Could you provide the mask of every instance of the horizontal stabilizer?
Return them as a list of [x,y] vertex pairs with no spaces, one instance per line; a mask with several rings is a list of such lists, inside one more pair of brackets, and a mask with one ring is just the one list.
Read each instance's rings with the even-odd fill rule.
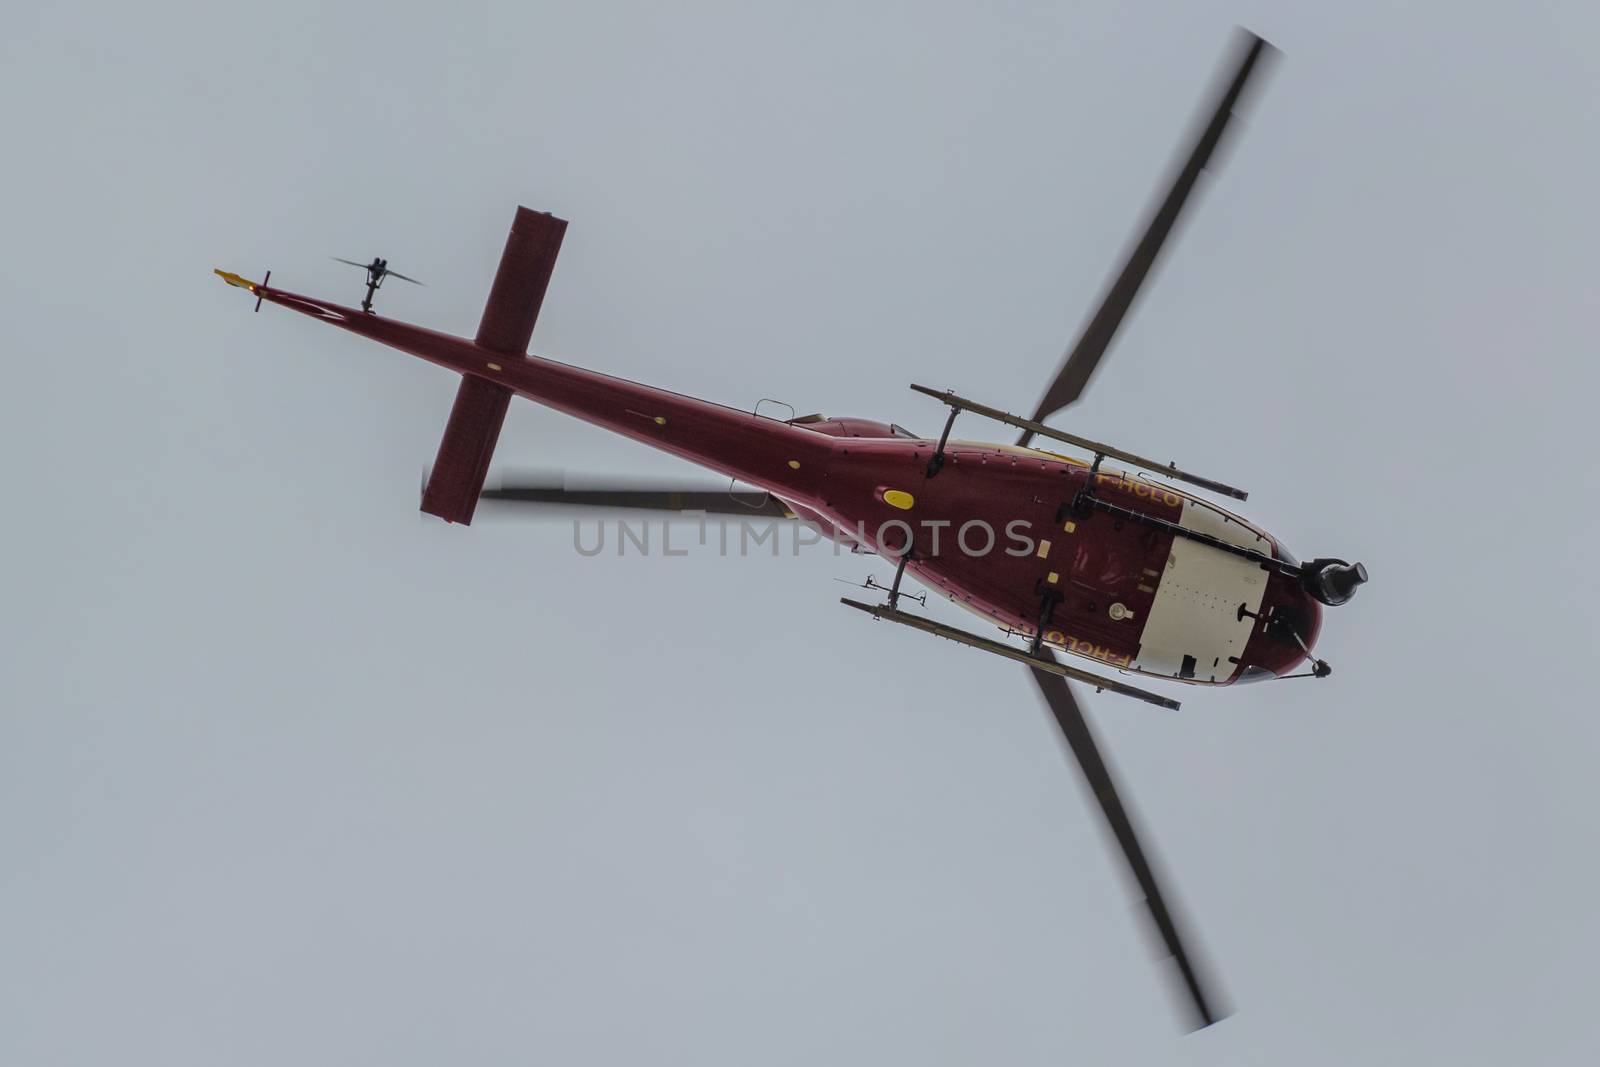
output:
[[470,524],[490,463],[512,393],[509,388],[480,378],[464,375],[440,445],[436,459],[422,497],[421,510],[453,523]]
[[[568,223],[549,214],[518,207],[474,343],[496,353],[519,356],[526,352]],[[471,523],[512,393],[509,387],[465,374],[422,497],[421,510],[454,523]]]
[[484,311],[476,338],[477,345],[502,353],[520,355],[526,352],[568,223],[552,215],[518,207]]

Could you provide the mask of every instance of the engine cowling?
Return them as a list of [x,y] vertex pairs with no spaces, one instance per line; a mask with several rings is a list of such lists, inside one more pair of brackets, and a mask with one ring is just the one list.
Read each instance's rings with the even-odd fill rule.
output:
[[850,438],[899,438],[916,439],[916,435],[890,424],[865,418],[810,416],[803,419],[794,420],[793,424],[830,436]]

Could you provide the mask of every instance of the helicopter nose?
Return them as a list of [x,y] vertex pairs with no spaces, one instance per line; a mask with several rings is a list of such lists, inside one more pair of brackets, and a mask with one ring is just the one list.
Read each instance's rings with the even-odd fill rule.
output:
[[1267,680],[1291,674],[1310,659],[1321,631],[1323,606],[1311,593],[1303,582],[1290,575],[1275,572],[1268,580],[1268,586],[1249,638],[1240,658],[1240,669],[1234,680],[1235,684]]

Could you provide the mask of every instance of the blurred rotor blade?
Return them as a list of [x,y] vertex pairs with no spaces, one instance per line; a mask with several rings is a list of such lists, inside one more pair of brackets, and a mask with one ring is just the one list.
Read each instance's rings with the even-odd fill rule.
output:
[[412,283],[425,286],[425,284],[415,279],[395,271],[387,269],[383,272],[385,277],[392,277]]
[[[1209,120],[1200,132],[1189,155],[1148,224],[1139,242],[1135,245],[1040,402],[1032,421],[1041,422],[1079,398],[1111,343],[1118,328],[1138,296],[1141,285],[1154,266],[1199,177],[1206,168],[1225,131],[1264,50],[1271,48],[1262,38],[1243,30],[1235,46],[1234,75],[1212,110]],[[1024,432],[1019,443],[1026,446],[1033,434]]]
[[1132,819],[1120,799],[1110,768],[1102,758],[1088,723],[1066,678],[1034,668],[1031,672],[1074,755],[1086,783],[1097,800],[1135,878],[1168,954],[1175,960],[1193,1010],[1197,1028],[1209,1025],[1231,1013],[1216,998],[1216,982],[1201,977],[1201,969],[1185,948],[1177,921],[1162,894],[1151,864],[1139,842]]
[[745,517],[792,517],[791,512],[778,500],[763,492],[733,492],[718,488],[686,489],[660,486],[582,487],[569,486],[560,476],[506,479],[498,489],[484,489],[479,500],[505,504],[540,505],[550,508],[564,507],[640,509],[673,512],[697,512]]
[[356,266],[362,269],[369,269],[371,265],[352,261],[338,257],[330,257],[332,260],[349,265]]

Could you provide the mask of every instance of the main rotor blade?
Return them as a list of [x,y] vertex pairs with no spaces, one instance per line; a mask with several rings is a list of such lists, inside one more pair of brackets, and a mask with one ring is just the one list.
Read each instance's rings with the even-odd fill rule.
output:
[[[1120,324],[1138,296],[1141,285],[1154,266],[1199,177],[1206,168],[1264,50],[1271,47],[1263,39],[1246,31],[1235,48],[1239,54],[1233,77],[1213,109],[1209,121],[1200,132],[1185,164],[1178,172],[1140,240],[1136,244],[1039,403],[1032,421],[1041,421],[1075,401],[1080,396],[1111,343]],[[1024,433],[1018,443],[1027,445],[1033,434]]]
[[330,257],[330,259],[341,263],[358,267],[362,269],[370,269],[370,264],[360,263],[337,257]]
[[415,279],[392,270],[386,269],[382,273],[387,277],[392,277],[407,281],[414,284],[425,286],[425,284]]
[[791,517],[791,513],[775,498],[760,492],[731,493],[725,489],[684,489],[660,487],[580,488],[569,487],[561,478],[506,481],[497,489],[485,489],[480,495],[480,500],[514,504],[566,507],[641,509],[671,512],[697,512],[745,517]]
[[1195,1028],[1210,1025],[1230,1013],[1220,1005],[1213,991],[1209,994],[1199,969],[1185,948],[1176,921],[1160,889],[1154,871],[1139,842],[1132,819],[1120,799],[1110,769],[1100,754],[1091,730],[1067,680],[1048,671],[1030,670],[1072,751],[1090,791],[1094,794],[1145,898],[1146,905],[1169,954],[1175,959],[1198,1022]]

